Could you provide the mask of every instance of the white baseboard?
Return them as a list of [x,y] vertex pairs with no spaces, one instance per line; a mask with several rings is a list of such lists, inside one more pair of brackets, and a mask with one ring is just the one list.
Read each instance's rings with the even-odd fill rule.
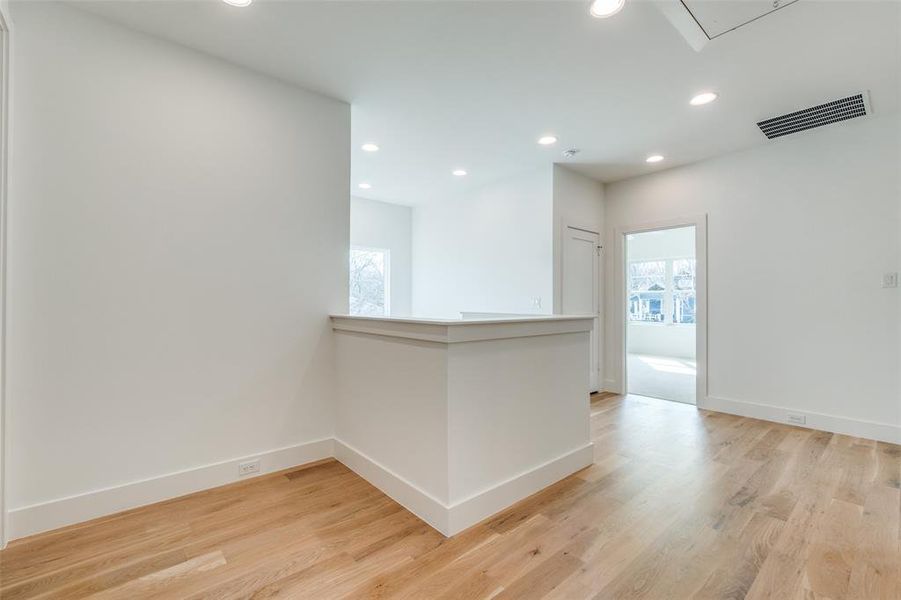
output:
[[465,499],[455,503],[449,507],[449,530],[451,535],[460,532],[494,514],[564,478],[592,464],[594,452],[593,442],[572,451]]
[[261,462],[261,475],[328,458],[334,457],[444,535],[453,535],[557,481],[591,464],[593,460],[593,445],[589,444],[530,470],[452,505],[447,505],[349,445],[332,437],[189,469],[178,472],[14,509],[8,515],[10,540],[24,537],[227,484],[248,478],[237,476],[239,463],[258,458]]
[[615,393],[619,394],[623,393],[622,387],[617,380],[613,379],[604,379],[602,383],[602,391]]
[[446,536],[450,535],[447,505],[355,448],[335,438],[334,443],[334,455],[336,459],[441,533]]
[[260,475],[327,458],[334,456],[332,437],[207,465],[156,477],[93,491],[11,510],[8,515],[9,539],[15,539],[104,516],[238,481],[249,477],[238,477],[238,463],[259,458],[261,462]]
[[[319,460],[334,457],[444,535],[453,535],[592,463],[594,445],[588,444],[463,500],[447,505],[337,438],[326,438],[147,479],[10,510],[8,514],[8,539],[12,540],[238,481],[238,463],[257,458],[261,460],[261,475]],[[698,402],[698,408],[786,424],[788,413],[805,415],[804,427],[892,443],[901,444],[901,426],[860,420],[775,406],[709,396]]]
[[[901,444],[901,426],[853,419],[831,415],[802,411],[790,408],[759,404],[750,402],[709,396],[698,403],[698,408],[769,421],[789,424],[819,430],[898,444]],[[802,425],[787,422],[788,413],[805,416],[807,422]]]
[[548,486],[593,463],[593,443],[579,448],[456,503],[448,505],[396,474],[358,450],[341,441],[335,439],[335,457],[346,466],[413,513],[445,536],[452,536]]

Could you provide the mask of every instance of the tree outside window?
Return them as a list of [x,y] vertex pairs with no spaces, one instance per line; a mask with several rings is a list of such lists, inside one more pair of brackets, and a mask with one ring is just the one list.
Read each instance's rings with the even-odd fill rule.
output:
[[695,324],[696,292],[695,288],[696,274],[696,260],[689,258],[630,262],[629,267],[629,297],[628,304],[630,321],[669,324]]
[[385,249],[379,249],[352,247],[350,251],[349,277],[349,304],[350,314],[372,316],[387,316],[390,310],[389,297],[389,251]]

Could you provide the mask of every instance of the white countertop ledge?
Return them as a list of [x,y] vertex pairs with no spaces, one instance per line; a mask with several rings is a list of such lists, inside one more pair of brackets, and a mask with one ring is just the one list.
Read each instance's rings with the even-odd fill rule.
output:
[[450,319],[407,317],[379,317],[335,314],[330,316],[333,329],[338,332],[400,338],[445,344],[515,338],[587,332],[591,330],[593,317],[589,315],[539,315],[496,318],[462,319]]

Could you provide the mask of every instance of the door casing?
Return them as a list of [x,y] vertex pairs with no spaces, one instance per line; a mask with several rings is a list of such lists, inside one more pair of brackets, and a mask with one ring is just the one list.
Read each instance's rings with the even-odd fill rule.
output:
[[7,233],[7,202],[10,126],[10,77],[12,24],[7,0],[0,0],[0,548],[5,548],[7,541],[7,514],[6,461],[7,451],[6,370],[6,291]]
[[604,341],[603,337],[604,323],[603,298],[603,256],[601,251],[603,238],[601,232],[592,227],[564,223],[562,227],[561,238],[560,278],[561,302],[560,308],[561,312],[566,312],[563,308],[565,301],[565,267],[567,258],[566,251],[566,239],[569,234],[569,230],[573,230],[591,235],[597,236],[599,249],[596,256],[595,279],[596,284],[594,291],[597,310],[596,317],[594,348],[595,352],[595,363],[592,370],[596,375],[596,379],[590,387],[591,392],[597,391],[603,388],[603,355]]
[[611,347],[615,349],[612,358],[618,363],[610,366],[618,376],[618,381],[608,382],[606,386],[616,388],[609,390],[620,393],[627,393],[627,353],[626,342],[627,338],[626,267],[626,236],[632,234],[691,226],[695,226],[696,294],[696,359],[697,363],[696,384],[696,406],[701,409],[706,407],[708,388],[708,358],[707,247],[707,214],[701,214],[651,222],[633,224],[613,228],[611,236],[614,245],[613,270],[614,293],[612,311],[613,322],[609,331],[617,333],[617,339],[612,341]]

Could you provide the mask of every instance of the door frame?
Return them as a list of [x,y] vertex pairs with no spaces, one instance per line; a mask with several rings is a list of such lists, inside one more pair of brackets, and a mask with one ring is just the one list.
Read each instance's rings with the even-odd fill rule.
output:
[[708,383],[708,337],[707,214],[702,214],[616,227],[613,231],[614,249],[614,327],[619,339],[615,341],[614,345],[619,363],[614,370],[619,376],[619,393],[626,394],[628,390],[627,367],[627,330],[628,326],[626,294],[626,236],[631,234],[695,226],[696,294],[696,359],[697,363],[696,382],[696,408],[705,408],[707,403]]
[[6,305],[7,287],[6,274],[7,252],[7,202],[10,126],[10,84],[12,23],[7,0],[0,0],[0,549],[5,548],[8,540],[8,520],[6,476],[7,437],[6,382]]
[[560,276],[559,284],[560,312],[563,312],[564,269],[566,258],[565,248],[567,229],[573,229],[587,233],[597,235],[599,247],[597,265],[597,285],[595,291],[597,299],[597,322],[596,347],[595,351],[597,362],[595,366],[597,373],[597,391],[604,391],[604,351],[605,347],[604,336],[605,327],[604,310],[604,257],[603,252],[604,237],[600,227],[563,222],[560,231],[560,256],[558,265]]

